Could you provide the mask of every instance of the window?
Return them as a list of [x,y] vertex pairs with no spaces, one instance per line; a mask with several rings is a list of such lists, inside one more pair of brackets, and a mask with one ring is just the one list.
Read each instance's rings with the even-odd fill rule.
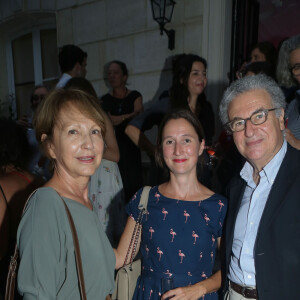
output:
[[35,85],[42,84],[46,85],[50,87],[54,86],[58,79],[59,75],[57,48],[56,29],[37,29],[11,40],[10,47],[10,52],[11,64],[13,71],[11,75],[10,85],[10,91],[15,97],[15,104],[14,113],[19,117],[25,114],[26,115],[30,110],[30,97]]

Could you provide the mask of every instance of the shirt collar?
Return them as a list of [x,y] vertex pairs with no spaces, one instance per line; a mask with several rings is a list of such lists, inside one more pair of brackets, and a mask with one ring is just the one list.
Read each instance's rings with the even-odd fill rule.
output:
[[[282,162],[287,150],[287,143],[285,139],[284,138],[283,143],[283,144],[279,151],[277,153],[272,159],[259,173],[260,177],[266,176],[267,179],[270,185],[272,185],[276,177]],[[253,166],[247,161],[242,169],[240,173],[240,176],[246,181],[249,186],[254,187],[256,186],[253,180]]]

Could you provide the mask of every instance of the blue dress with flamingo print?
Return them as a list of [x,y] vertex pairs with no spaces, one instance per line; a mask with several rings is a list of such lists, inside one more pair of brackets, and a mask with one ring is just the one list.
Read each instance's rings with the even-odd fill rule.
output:
[[[142,273],[138,280],[133,299],[151,299],[159,300],[161,296],[161,278],[166,277],[173,277],[174,288],[194,284],[211,276],[215,259],[217,244],[217,238],[221,236],[223,224],[227,208],[227,199],[217,193],[207,199],[200,201],[192,201],[178,200],[165,197],[159,191],[158,186],[154,186],[150,191],[147,209],[148,213],[143,217],[142,224],[142,235],[140,248],[142,256]],[[138,206],[142,190],[141,188],[133,197],[127,206],[127,213],[136,220],[139,214]],[[199,298],[204,300],[213,299],[218,299],[218,293],[211,293]]]

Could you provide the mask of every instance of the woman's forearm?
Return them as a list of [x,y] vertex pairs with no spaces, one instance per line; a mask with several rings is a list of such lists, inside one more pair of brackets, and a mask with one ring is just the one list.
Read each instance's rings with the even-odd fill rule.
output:
[[194,285],[196,285],[205,292],[205,294],[211,293],[217,291],[221,286],[221,272],[220,270],[218,271],[210,277],[205,280]]
[[103,156],[104,159],[112,161],[118,163],[120,158],[119,152],[117,152],[109,148],[105,149]]
[[133,142],[136,145],[142,150],[146,152],[150,157],[154,157],[154,151],[155,147],[154,146],[140,129],[132,125],[128,125],[125,130],[125,132],[127,135]]
[[202,297],[206,294],[208,294],[217,291],[221,286],[221,271],[218,271],[210,277],[203,281],[197,283],[193,285],[189,285],[184,287],[177,288],[169,291],[162,295],[162,300],[165,300],[170,298],[174,296],[174,298],[179,299],[187,299],[196,300]]

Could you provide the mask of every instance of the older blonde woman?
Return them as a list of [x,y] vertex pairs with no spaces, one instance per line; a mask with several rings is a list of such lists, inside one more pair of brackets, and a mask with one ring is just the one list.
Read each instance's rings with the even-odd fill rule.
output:
[[100,165],[103,153],[105,129],[103,115],[99,106],[92,96],[78,90],[54,90],[39,107],[34,123],[37,139],[41,144],[45,153],[52,161],[54,165],[54,171],[53,176],[44,187],[37,190],[31,198],[18,230],[18,243],[21,259],[18,277],[18,289],[25,299],[80,299],[72,236],[64,206],[60,197],[65,201],[73,217],[78,236],[87,295],[87,299],[103,299],[112,291],[114,284],[113,280],[115,260],[115,256],[96,214],[88,197],[88,183],[90,177]]

